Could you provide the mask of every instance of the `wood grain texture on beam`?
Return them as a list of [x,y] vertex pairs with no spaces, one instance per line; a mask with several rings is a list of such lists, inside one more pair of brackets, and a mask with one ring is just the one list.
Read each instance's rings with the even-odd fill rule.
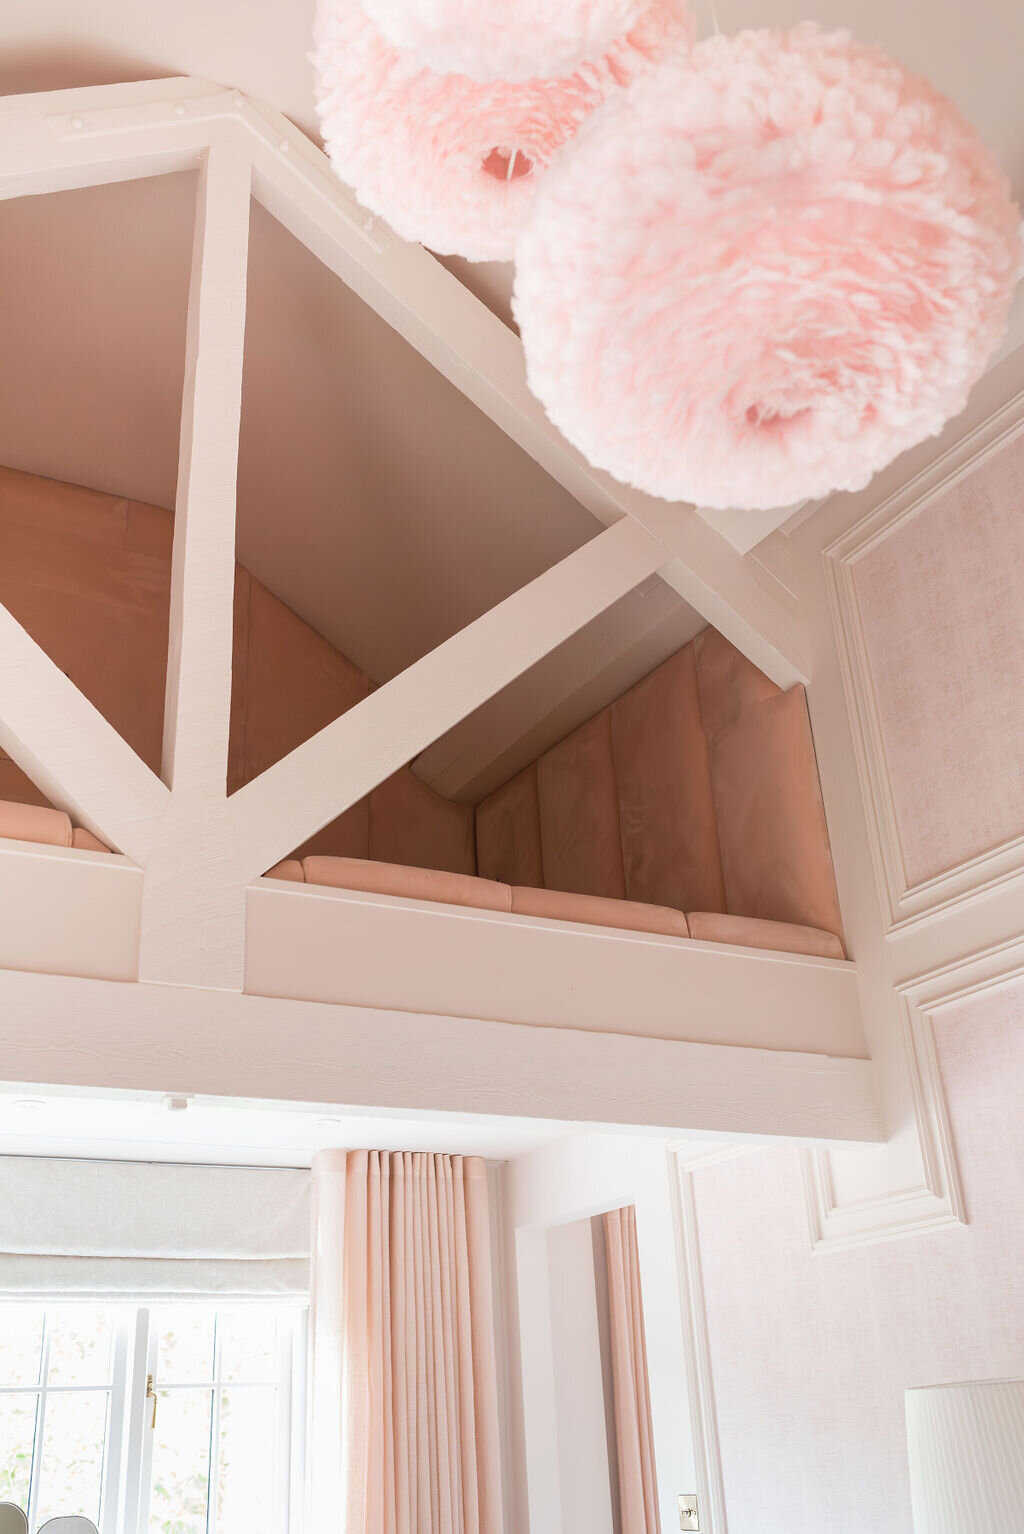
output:
[[170,810],[160,827],[143,889],[139,977],[241,988],[244,969],[244,877],[225,812],[232,677],[236,488],[245,327],[251,172],[246,144],[236,135],[212,143],[199,178],[190,289],[172,564],[162,772],[172,791]]
[[147,862],[152,846],[157,822],[170,802],[166,786],[7,610],[0,605],[0,745],[54,805],[64,809],[73,819],[141,864]]
[[186,1093],[346,1106],[541,1117],[604,1126],[656,1127],[670,1133],[694,1130],[873,1143],[883,1138],[871,1062],[770,1050],[686,1043],[266,998],[227,992],[34,974],[0,970],[0,1013],[4,1018],[4,1070],[8,1080],[43,1085]]
[[365,795],[432,742],[632,588],[660,568],[667,554],[660,543],[627,517],[599,535],[436,648],[234,794],[229,801],[233,814],[239,851],[248,877],[255,877]]
[[197,789],[218,799],[226,796],[231,687],[235,561],[236,486],[246,311],[246,286],[251,196],[249,160],[234,141],[213,144],[200,174],[186,341],[186,359],[172,561],[162,775],[173,791]]

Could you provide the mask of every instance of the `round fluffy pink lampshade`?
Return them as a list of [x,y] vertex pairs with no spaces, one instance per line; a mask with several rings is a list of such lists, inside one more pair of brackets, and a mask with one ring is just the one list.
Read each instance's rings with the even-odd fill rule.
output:
[[556,425],[595,465],[654,495],[716,508],[763,508],[862,487],[878,469],[959,412],[1004,331],[1020,256],[1019,220],[1005,178],[978,135],[931,85],[846,35],[806,25],[789,32],[757,31],[698,44],[684,67],[666,61],[595,114],[545,178],[517,252],[515,311],[524,339],[530,384]]
[[689,22],[674,0],[650,0],[635,27],[601,58],[563,79],[485,85],[460,75],[440,75],[422,67],[386,41],[355,0],[319,0],[314,58],[322,132],[334,167],[368,208],[384,217],[399,234],[443,254],[458,254],[477,260],[509,258],[546,166],[590,113],[609,96],[672,51],[689,48]]
[[479,81],[519,81],[534,78],[554,79],[571,74],[583,63],[601,57],[618,40],[631,31],[646,6],[646,0],[362,0],[365,11],[392,45],[409,51],[422,64],[438,72],[463,74]]

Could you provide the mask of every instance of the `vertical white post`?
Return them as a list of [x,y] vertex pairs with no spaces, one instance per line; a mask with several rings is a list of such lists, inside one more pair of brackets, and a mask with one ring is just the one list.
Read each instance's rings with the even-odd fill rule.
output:
[[190,293],[173,558],[162,774],[173,793],[145,875],[140,943],[140,979],[242,989],[244,961],[245,877],[238,864],[227,814],[227,759],[231,692],[236,490],[251,190],[251,164],[245,140],[229,131],[214,138],[200,176]]

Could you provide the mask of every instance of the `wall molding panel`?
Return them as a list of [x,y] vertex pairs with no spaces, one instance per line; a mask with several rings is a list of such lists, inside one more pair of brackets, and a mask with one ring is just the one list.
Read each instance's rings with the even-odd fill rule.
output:
[[832,1151],[823,1147],[806,1148],[801,1151],[802,1172],[812,1250],[819,1256],[966,1222],[964,1203],[930,1014],[913,1005],[907,996],[899,995],[901,1023],[911,1087],[917,1143],[920,1154],[920,1177],[897,1185],[890,1190],[845,1202],[837,1196]]
[[975,429],[823,550],[826,582],[854,742],[855,755],[867,811],[872,857],[888,936],[894,937],[942,918],[1002,886],[1019,885],[1024,903],[1024,833],[914,884],[908,875],[899,833],[892,783],[886,760],[880,713],[855,581],[857,563],[941,495],[963,481],[1024,432],[1024,391],[1019,392]]
[[675,1189],[677,1208],[678,1265],[683,1316],[691,1426],[696,1470],[700,1525],[705,1534],[728,1534],[728,1527],[708,1325],[695,1194],[694,1174],[705,1167],[753,1153],[757,1145],[674,1143],[669,1150],[675,1164]]

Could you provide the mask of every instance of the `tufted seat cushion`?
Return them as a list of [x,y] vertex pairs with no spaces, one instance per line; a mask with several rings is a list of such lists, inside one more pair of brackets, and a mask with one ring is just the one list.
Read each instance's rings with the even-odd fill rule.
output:
[[730,915],[712,912],[695,912],[687,915],[690,936],[695,940],[723,943],[750,948],[761,948],[842,960],[845,956],[842,942],[835,934],[804,925]]

